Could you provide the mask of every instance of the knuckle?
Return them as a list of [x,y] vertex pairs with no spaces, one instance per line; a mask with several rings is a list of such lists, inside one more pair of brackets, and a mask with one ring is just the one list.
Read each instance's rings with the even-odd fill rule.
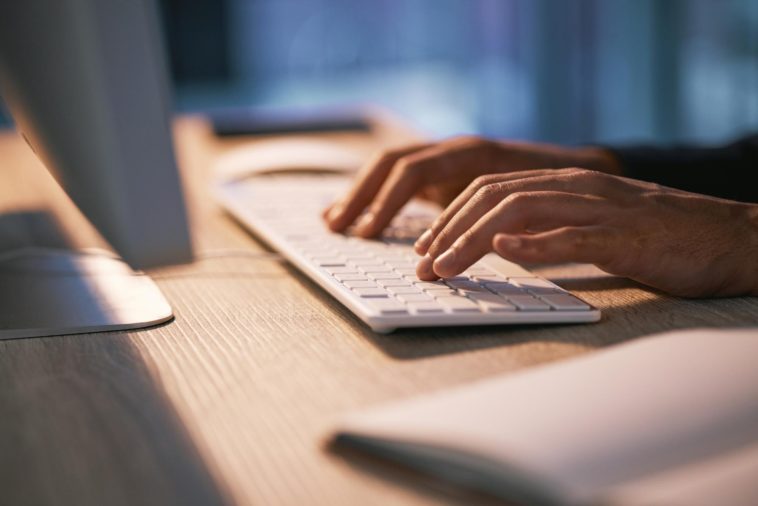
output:
[[579,168],[574,168],[569,175],[574,180],[582,182],[587,182],[596,187],[601,187],[607,185],[611,177],[604,173],[587,169]]
[[396,161],[393,171],[399,172],[401,176],[410,177],[419,177],[423,172],[424,165],[419,157],[411,156],[404,156]]
[[602,183],[606,182],[611,178],[607,174],[600,172],[592,170],[585,169],[581,169],[580,174],[591,181],[596,182],[602,182]]
[[595,251],[599,250],[603,247],[605,242],[602,236],[583,229],[575,229],[571,235],[569,247],[575,252],[580,252],[584,250],[591,249]]
[[496,181],[496,177],[492,175],[482,175],[477,177],[473,180],[469,186],[470,189],[478,189],[490,184]]
[[446,228],[442,228],[438,233],[436,237],[435,244],[437,245],[441,245],[448,244],[449,240],[451,239],[451,235],[450,231]]
[[447,223],[446,214],[443,214],[434,221],[431,226],[430,229],[433,236],[435,238],[439,237],[442,233],[444,229],[445,224]]
[[587,170],[582,168],[573,167],[565,169],[564,173],[568,179],[573,180],[580,180],[591,179],[593,171]]
[[458,251],[462,251],[467,252],[472,248],[475,242],[475,234],[470,231],[466,231],[460,235],[460,236],[455,242],[452,247]]
[[450,233],[447,229],[442,229],[438,234],[430,246],[428,250],[429,255],[436,256],[446,249],[451,243],[452,238]]
[[582,249],[585,244],[587,240],[586,233],[580,230],[575,230],[571,237],[570,245],[573,250],[578,250]]
[[450,144],[454,144],[458,146],[469,147],[478,147],[484,145],[486,145],[488,141],[484,138],[480,136],[474,135],[461,135],[452,138],[449,142]]
[[390,162],[396,159],[400,156],[401,150],[397,149],[393,150],[382,150],[375,153],[372,161],[372,165],[376,165]]
[[490,184],[487,184],[479,188],[476,192],[474,196],[475,203],[479,203],[487,205],[492,205],[496,202],[500,201],[502,189],[501,185],[497,183]]
[[511,207],[515,207],[522,206],[533,200],[534,196],[527,192],[514,192],[509,194],[504,198],[502,202],[503,206]]
[[498,188],[494,185],[485,185],[478,189],[471,198],[471,204],[474,206],[485,206],[490,207],[500,200],[498,196]]
[[488,158],[494,157],[495,154],[500,146],[499,142],[487,138],[475,136],[467,138],[465,146],[469,151],[475,152],[480,156],[484,156]]
[[469,229],[462,234],[460,238],[456,241],[459,247],[468,247],[476,242],[477,237],[477,233],[473,229]]

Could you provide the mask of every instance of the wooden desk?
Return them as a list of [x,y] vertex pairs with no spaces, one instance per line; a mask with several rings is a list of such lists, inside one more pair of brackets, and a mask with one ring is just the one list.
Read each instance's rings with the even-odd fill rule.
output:
[[[758,298],[689,301],[662,296],[623,279],[610,277],[588,266],[563,266],[538,270],[603,310],[603,321],[588,325],[403,330],[390,335],[375,335],[312,283],[284,263],[250,255],[263,249],[209,198],[210,165],[216,155],[240,141],[217,141],[202,121],[189,118],[177,124],[177,146],[187,188],[196,245],[202,259],[192,264],[152,272],[176,311],[174,323],[143,331],[82,335],[0,342],[0,504],[126,505],[171,504],[345,504],[410,505],[460,501],[395,475],[365,471],[364,466],[322,448],[332,420],[347,411],[576,355],[653,332],[686,327],[755,325],[758,320]],[[0,250],[28,244],[86,246],[102,243],[53,183],[33,154],[14,133],[1,133],[0,144]],[[390,125],[373,137],[355,134],[329,135],[368,150],[404,140],[403,130]]]

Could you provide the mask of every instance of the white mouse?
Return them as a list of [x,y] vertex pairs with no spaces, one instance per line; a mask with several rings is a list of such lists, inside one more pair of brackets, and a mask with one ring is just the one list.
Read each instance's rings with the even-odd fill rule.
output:
[[287,172],[317,172],[350,173],[357,171],[366,159],[366,153],[340,142],[297,137],[256,141],[233,149],[220,155],[214,163],[214,174],[224,181],[237,180],[257,175]]

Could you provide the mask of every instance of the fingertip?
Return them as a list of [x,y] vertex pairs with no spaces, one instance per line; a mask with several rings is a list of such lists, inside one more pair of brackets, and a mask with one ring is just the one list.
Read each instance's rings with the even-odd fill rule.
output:
[[323,211],[322,215],[329,229],[334,232],[340,232],[350,223],[345,223],[345,205],[340,202],[335,202],[328,207]]
[[434,260],[433,265],[433,269],[436,275],[442,278],[452,277],[460,273],[461,269],[458,268],[457,256],[455,248],[450,248]]
[[329,208],[328,214],[328,218],[333,221],[337,220],[343,216],[345,212],[346,206],[343,202],[337,202],[332,204]]
[[414,249],[417,254],[422,255],[426,255],[428,248],[432,241],[432,234],[431,229],[427,229],[418,239],[414,244]]
[[433,281],[439,278],[433,269],[433,258],[427,254],[422,257],[419,261],[417,265],[416,272],[417,276],[420,280],[429,281]]
[[376,218],[374,212],[368,211],[361,216],[358,220],[355,225],[355,234],[360,237],[367,238],[373,237],[376,233],[375,229],[376,227]]
[[331,222],[327,220],[326,223],[328,229],[332,232],[338,233],[343,231],[346,227],[347,226],[341,226],[342,224],[338,222]]

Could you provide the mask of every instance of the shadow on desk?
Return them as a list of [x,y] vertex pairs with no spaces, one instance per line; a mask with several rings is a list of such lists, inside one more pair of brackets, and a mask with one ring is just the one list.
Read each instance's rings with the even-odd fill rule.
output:
[[717,327],[754,326],[758,315],[755,298],[747,297],[724,299],[683,299],[662,294],[629,279],[607,275],[599,276],[550,278],[564,288],[575,293],[602,310],[601,322],[585,324],[480,326],[399,329],[388,335],[375,333],[335,299],[292,266],[286,265],[287,270],[314,296],[322,300],[330,310],[340,313],[356,332],[392,358],[407,360],[543,341],[547,342],[571,344],[592,348],[615,344],[656,332],[696,327]]
[[509,503],[500,498],[485,493],[470,487],[458,486],[412,467],[374,456],[368,452],[357,450],[342,444],[338,441],[331,441],[325,445],[324,450],[334,457],[338,458],[344,463],[367,476],[373,479],[387,481],[428,496],[440,504],[458,505],[463,504],[467,505],[474,504],[480,506],[517,506],[516,503]]
[[0,398],[0,492],[3,504],[146,505],[159,504],[216,505],[230,502],[212,477],[174,410],[155,383],[144,361],[125,333],[103,333],[46,338],[23,339],[0,342],[0,383],[4,386]]
[[26,211],[5,213],[0,213],[0,252],[26,247],[46,247],[71,248],[73,244],[64,232],[62,226],[53,215],[43,210],[34,209]]

